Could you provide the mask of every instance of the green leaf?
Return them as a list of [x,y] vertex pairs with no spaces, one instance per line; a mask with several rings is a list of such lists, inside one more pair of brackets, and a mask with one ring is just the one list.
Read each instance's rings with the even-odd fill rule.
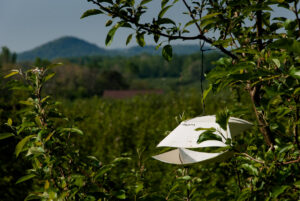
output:
[[31,179],[35,177],[37,175],[31,174],[24,176],[18,179],[16,183],[17,184]]
[[12,133],[1,133],[0,136],[0,140],[1,140],[14,136],[14,134]]
[[25,105],[32,106],[35,104],[31,101],[33,100],[29,100],[25,101],[19,101],[19,103]]
[[204,20],[215,17],[216,16],[221,14],[223,13],[212,13],[210,14],[209,14],[201,18],[201,20]]
[[9,118],[7,122],[8,127],[9,126],[12,126],[12,122],[13,123],[11,118]]
[[41,200],[41,197],[37,195],[33,194],[29,194],[24,200],[24,201],[33,200]]
[[168,61],[171,61],[172,59],[172,46],[171,45],[167,45],[163,47],[162,52],[163,57]]
[[141,5],[147,4],[148,3],[152,1],[153,0],[142,0],[140,4]]
[[300,188],[300,179],[299,181],[297,181],[293,184],[298,188]]
[[179,177],[176,179],[181,180],[187,180],[185,181],[190,180],[193,179],[191,178],[193,177],[187,175],[185,176]]
[[63,63],[59,62],[60,63],[56,63],[48,65],[46,68],[49,69],[55,68],[55,67],[63,65]]
[[142,34],[138,33],[136,36],[136,40],[139,45],[139,46],[144,47],[146,43],[145,44],[144,38],[144,34]]
[[23,148],[28,141],[36,135],[30,135],[28,136],[27,136],[20,141],[16,146],[15,153],[17,158],[19,156],[20,152],[24,151],[23,150]]
[[126,42],[126,44],[127,46],[130,42],[132,38],[133,34],[129,34],[131,35],[128,35]]
[[108,20],[105,25],[106,27],[111,25],[113,21],[112,20]]
[[193,20],[192,20],[186,23],[183,29],[184,29],[189,26],[198,22],[199,20],[200,19],[195,20],[197,19]]
[[45,76],[44,80],[45,82],[52,78],[56,73],[54,72],[52,73],[51,73],[46,76]]
[[14,69],[11,73],[5,76],[4,77],[4,78],[8,78],[15,75],[19,73],[19,71],[15,70]]
[[288,145],[286,146],[281,149],[280,149],[279,153],[282,153],[290,150],[294,147],[293,144]]
[[295,53],[299,55],[300,53],[300,42],[296,40],[292,39],[282,38],[280,39],[279,39],[270,44],[269,47],[279,49],[284,49],[289,52]]
[[115,158],[112,163],[116,163],[130,160],[132,159],[129,157],[117,157],[119,158]]
[[99,162],[99,160],[94,156],[87,156],[88,159],[93,160]]
[[282,186],[276,186],[272,192],[272,196],[273,198],[277,198],[280,194],[284,193],[284,191],[290,186],[284,185]]
[[230,117],[230,113],[229,110],[225,109],[225,110],[218,113],[217,112],[216,119],[216,123],[218,123],[223,130],[227,130],[227,125]]
[[164,8],[165,6],[169,1],[170,0],[162,0],[161,3],[161,8]]
[[89,16],[94,15],[102,14],[103,12],[97,9],[92,9],[85,11],[81,17],[81,19],[82,19]]
[[120,199],[126,199],[126,195],[124,190],[122,190],[120,191],[116,194],[116,196],[119,200]]
[[204,102],[207,96],[212,89],[212,84],[211,84],[208,86],[210,87],[205,90],[204,91],[202,97],[202,104]]
[[158,17],[161,18],[162,18],[169,8],[170,8],[174,5],[170,5],[165,7],[159,12]]
[[105,42],[106,46],[110,46],[111,42],[112,44],[113,38],[114,36],[116,31],[119,27],[119,26],[117,23],[115,26],[110,29],[106,37],[106,38]]
[[291,76],[297,79],[300,79],[300,70],[295,68],[296,67],[292,67],[289,73]]
[[95,179],[99,179],[98,178],[103,176],[103,175],[111,170],[114,166],[115,165],[109,164],[111,165],[106,165],[102,166],[98,172],[97,173],[95,177]]
[[279,60],[277,59],[272,59],[272,60],[276,66],[276,67],[280,68],[281,65]]
[[65,128],[61,129],[61,132],[67,132],[76,133],[80,135],[83,135],[83,133],[80,129],[76,128]]
[[137,194],[138,193],[142,190],[144,186],[142,182],[138,182],[135,186],[135,193]]
[[257,168],[256,168],[252,165],[248,164],[244,163],[246,164],[242,164],[241,167],[244,169],[251,175],[257,176],[258,175],[258,171]]
[[158,18],[157,24],[158,22],[159,25],[166,24],[171,24],[176,25],[176,23],[172,20],[168,18]]
[[44,97],[41,101],[41,103],[45,102],[46,100],[50,98],[50,96],[48,96]]
[[197,143],[199,143],[209,140],[213,140],[222,141],[222,138],[218,135],[214,133],[215,132],[211,130],[207,130],[202,133],[200,135],[197,141]]
[[206,131],[210,131],[215,132],[216,130],[216,129],[212,127],[210,128],[204,128],[198,127],[200,128],[196,128],[195,131],[201,131],[205,130]]

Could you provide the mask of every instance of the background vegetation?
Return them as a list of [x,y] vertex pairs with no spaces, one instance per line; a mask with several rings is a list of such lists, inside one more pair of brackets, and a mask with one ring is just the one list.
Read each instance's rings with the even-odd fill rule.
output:
[[[183,2],[191,21],[186,23],[183,28],[171,19],[164,17],[165,13],[179,1],[161,1],[161,12],[149,23],[141,21],[141,17],[148,9],[145,5],[152,0],[143,0],[136,5],[134,1],[114,1],[88,0],[97,7],[85,12],[81,18],[93,15],[105,14],[111,17],[106,26],[112,25],[106,39],[107,46],[111,43],[118,28],[123,27],[129,28],[134,32],[126,39],[130,41],[134,35],[139,46],[145,46],[144,34],[154,35],[154,40],[159,46],[163,45],[162,54],[165,59],[175,63],[167,63],[157,56],[142,55],[138,57],[125,58],[83,57],[63,60],[64,66],[53,68],[58,65],[38,58],[32,68],[27,62],[23,64],[24,68],[9,71],[15,60],[6,48],[1,55],[6,55],[2,64],[1,91],[4,95],[1,99],[1,143],[3,143],[0,167],[2,176],[0,182],[3,200],[17,200],[21,199],[30,200],[244,200],[299,200],[300,145],[299,140],[299,64],[300,44],[298,40],[300,23],[298,5],[298,1],[275,1],[271,0],[215,1]],[[228,141],[225,149],[233,152],[233,156],[219,163],[199,164],[188,166],[173,166],[152,160],[150,156],[169,149],[155,149],[155,145],[182,120],[204,114],[203,102],[206,97],[205,114],[216,114],[226,124],[230,115],[246,119],[254,123],[253,128],[233,141]],[[220,50],[224,55],[220,59],[220,54],[215,52],[205,55],[205,69],[199,54],[184,57],[174,56],[170,42],[177,39],[192,40],[203,40]],[[120,100],[112,100],[99,97],[104,89],[142,89],[156,87],[152,82],[161,79],[166,80],[165,94],[143,96]],[[292,19],[272,16],[273,6],[282,7],[296,16]],[[197,66],[201,66],[209,81],[203,94],[199,93],[200,89],[196,84],[202,77]],[[195,25],[200,34],[193,36],[187,35],[189,25]],[[221,34],[217,37],[209,37],[207,33],[217,31]],[[213,152],[222,151],[217,149],[196,149]],[[206,96],[210,91],[218,94]],[[168,39],[160,42],[160,36]],[[54,94],[53,100],[48,94]],[[117,21],[114,25],[111,20]]]

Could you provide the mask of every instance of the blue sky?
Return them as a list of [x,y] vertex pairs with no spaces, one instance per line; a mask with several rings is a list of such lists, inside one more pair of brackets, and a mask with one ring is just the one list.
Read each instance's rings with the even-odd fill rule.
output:
[[[104,41],[109,28],[105,27],[105,23],[108,18],[103,15],[101,15],[80,19],[80,17],[85,10],[96,7],[84,0],[0,0],[0,47],[6,45],[13,51],[19,52],[31,49],[48,41],[64,36],[75,36],[96,44],[101,47],[105,47]],[[130,31],[122,30],[117,32],[113,42],[109,48],[124,48],[126,39]],[[179,14],[183,11],[182,4],[178,4],[178,6],[169,11],[169,15],[173,17],[177,20],[185,21],[186,19]],[[159,6],[154,4],[161,1],[154,0],[154,3],[150,4],[151,12],[148,13],[146,19],[150,19],[158,13],[160,9]],[[133,39],[130,45],[137,45]],[[277,14],[282,14],[283,11],[277,10]],[[197,30],[193,29],[192,32]]]
[[[13,51],[19,52],[31,49],[48,41],[64,36],[75,36],[96,44],[101,47],[105,47],[105,38],[109,28],[105,27],[105,23],[108,18],[103,15],[94,16],[83,19],[79,19],[84,11],[91,8],[95,8],[95,6],[85,0],[0,0],[0,47],[6,45]],[[109,48],[113,48],[126,47],[125,43],[129,30],[122,30],[117,32],[113,42]],[[150,4],[153,9],[146,18],[150,18],[160,11]],[[137,45],[133,39],[129,46]],[[172,13],[181,10],[177,6]]]

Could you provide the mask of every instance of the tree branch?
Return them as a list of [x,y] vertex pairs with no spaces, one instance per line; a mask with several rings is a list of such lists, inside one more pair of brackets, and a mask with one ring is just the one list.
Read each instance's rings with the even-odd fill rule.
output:
[[237,60],[238,58],[237,56],[230,51],[226,49],[221,45],[213,45],[214,41],[211,39],[201,34],[194,36],[186,36],[176,35],[172,35],[156,30],[154,30],[149,27],[145,24],[143,24],[136,22],[135,18],[128,16],[121,16],[119,12],[114,12],[105,7],[95,0],[91,0],[92,3],[100,7],[100,9],[106,12],[111,15],[116,16],[125,21],[129,22],[133,24],[139,29],[141,29],[153,34],[156,34],[167,38],[170,40],[175,40],[179,39],[184,40],[193,40],[198,39],[203,40],[209,44],[210,44],[215,47],[221,51],[225,54],[229,56],[233,59]]
[[248,88],[250,95],[254,112],[259,125],[259,129],[262,134],[263,134],[265,141],[269,147],[273,150],[274,150],[274,139],[271,133],[271,131],[265,120],[263,113],[258,111],[257,108],[258,107],[260,106],[260,96],[259,98],[260,85],[252,87],[251,87],[249,83],[247,87]]

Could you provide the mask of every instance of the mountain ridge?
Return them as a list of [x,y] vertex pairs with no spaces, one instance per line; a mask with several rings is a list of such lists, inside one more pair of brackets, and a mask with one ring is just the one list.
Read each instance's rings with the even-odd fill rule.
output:
[[[149,45],[142,47],[137,46],[126,48],[119,48],[108,50],[100,47],[95,44],[91,43],[79,38],[71,36],[65,36],[48,42],[34,48],[30,50],[18,53],[18,61],[31,61],[38,57],[44,59],[50,60],[60,58],[68,58],[86,56],[102,55],[103,56],[133,56],[141,54],[147,54],[156,55],[161,53],[161,48],[158,50],[156,50],[154,45]],[[186,55],[195,53],[200,51],[199,45],[173,45],[173,53],[180,55]]]

